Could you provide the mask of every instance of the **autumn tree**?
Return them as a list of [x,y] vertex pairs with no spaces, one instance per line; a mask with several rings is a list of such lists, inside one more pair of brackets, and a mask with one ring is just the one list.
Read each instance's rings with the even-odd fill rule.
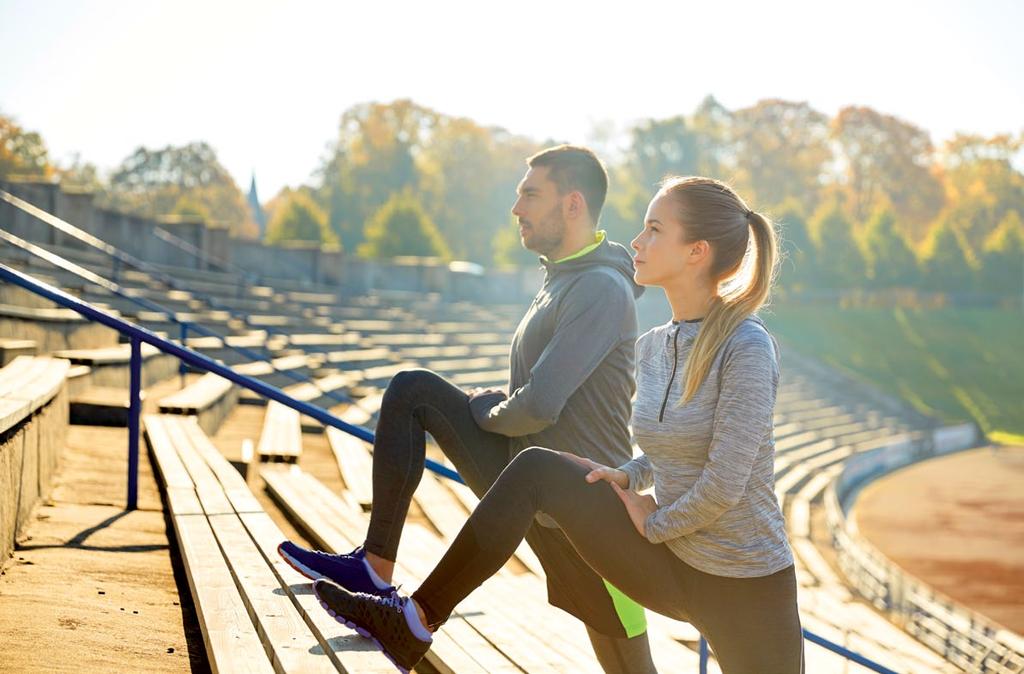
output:
[[39,133],[27,131],[17,124],[13,118],[0,114],[0,179],[14,175],[30,177],[50,177],[53,173],[53,168],[50,163],[47,147]]
[[254,230],[244,196],[228,172],[220,163],[213,148],[203,141],[181,146],[169,146],[156,150],[140,147],[111,173],[108,189],[100,195],[98,201],[102,206],[150,217],[172,214],[186,214],[199,210],[212,220],[226,223],[234,235],[252,234]]
[[849,214],[855,222],[863,222],[878,208],[890,208],[903,232],[914,242],[920,241],[943,205],[943,190],[940,182],[933,172],[933,146],[926,132],[909,123],[866,107],[851,106],[842,109],[832,121],[832,136],[841,149],[841,161],[844,168],[842,179],[848,198]]
[[813,109],[807,103],[770,99],[735,112],[732,117],[732,143],[735,154],[735,184],[752,203],[763,209],[768,209],[790,198],[799,200],[808,212],[813,212],[817,205],[824,172],[832,156],[829,144],[829,120],[827,116]]

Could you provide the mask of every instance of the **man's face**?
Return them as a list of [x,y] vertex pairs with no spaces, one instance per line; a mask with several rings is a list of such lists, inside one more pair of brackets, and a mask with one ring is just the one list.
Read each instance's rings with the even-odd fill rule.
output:
[[563,214],[563,197],[559,195],[557,185],[548,178],[549,167],[537,167],[529,169],[517,188],[517,198],[511,210],[517,221],[522,244],[527,249],[546,256],[560,247],[565,236],[566,224]]

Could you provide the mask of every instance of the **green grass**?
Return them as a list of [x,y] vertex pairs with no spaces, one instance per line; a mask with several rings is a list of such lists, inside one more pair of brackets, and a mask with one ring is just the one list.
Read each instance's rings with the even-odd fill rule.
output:
[[904,399],[922,412],[952,423],[973,420],[996,441],[1015,443],[1024,440],[1024,313],[998,309],[939,309],[923,310],[787,306],[779,304],[762,313],[775,335],[793,347]]

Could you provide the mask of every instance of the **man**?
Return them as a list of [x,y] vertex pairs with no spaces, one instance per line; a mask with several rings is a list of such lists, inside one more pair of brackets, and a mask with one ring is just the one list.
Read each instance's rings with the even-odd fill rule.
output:
[[[518,187],[512,213],[517,219],[523,246],[541,255],[545,281],[517,328],[511,345],[509,395],[495,390],[474,390],[469,395],[429,370],[412,370],[396,374],[384,395],[376,433],[373,462],[373,507],[365,544],[348,555],[331,555],[284,542],[278,549],[284,560],[311,579],[326,577],[352,591],[389,594],[400,536],[412,497],[424,469],[425,431],[431,434],[473,491],[481,497],[509,462],[520,450],[534,445],[572,452],[606,465],[621,465],[632,457],[628,426],[633,392],[637,326],[635,300],[643,290],[633,283],[632,257],[624,247],[609,241],[596,227],[607,190],[607,173],[597,157],[587,148],[564,145],[547,149],[527,159],[529,168]],[[584,621],[599,662],[607,672],[653,672],[643,609],[598,576],[578,555],[563,533],[549,520],[540,517],[526,538],[545,568],[550,602]]]

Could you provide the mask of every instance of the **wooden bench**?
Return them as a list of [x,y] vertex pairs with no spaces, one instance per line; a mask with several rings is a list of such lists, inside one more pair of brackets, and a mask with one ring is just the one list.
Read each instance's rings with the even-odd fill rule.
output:
[[[559,630],[548,620],[555,611],[542,605],[536,606],[520,597],[515,603],[508,603],[508,588],[496,589],[502,579],[492,578],[463,602],[443,629],[435,634],[434,644],[427,657],[431,665],[457,671],[558,671],[571,672],[600,671],[592,655],[585,661],[586,652],[575,648],[569,656],[555,649],[562,643],[558,636]],[[367,516],[343,500],[310,475],[296,469],[285,471],[268,467],[262,473],[270,493],[320,549],[336,552],[347,552],[362,543],[368,521]],[[399,555],[395,580],[410,588],[426,576],[443,551],[443,543],[422,526],[411,523],[403,531],[403,547],[415,553]],[[542,621],[538,617],[537,611],[544,611]]]
[[159,400],[158,407],[161,413],[187,415],[196,417],[201,428],[208,433],[215,433],[223,421],[234,408],[239,396],[238,388],[230,381],[214,373],[206,373],[181,390]]
[[289,567],[275,551],[285,535],[261,507],[237,471],[220,454],[192,418],[163,415],[144,416],[145,433],[166,499],[211,667],[213,672],[393,672],[393,667],[371,644],[327,615],[312,594],[309,581]]
[[270,401],[267,406],[260,437],[257,446],[257,454],[260,460],[293,462],[298,460],[302,450],[302,434],[299,412],[276,401]]

